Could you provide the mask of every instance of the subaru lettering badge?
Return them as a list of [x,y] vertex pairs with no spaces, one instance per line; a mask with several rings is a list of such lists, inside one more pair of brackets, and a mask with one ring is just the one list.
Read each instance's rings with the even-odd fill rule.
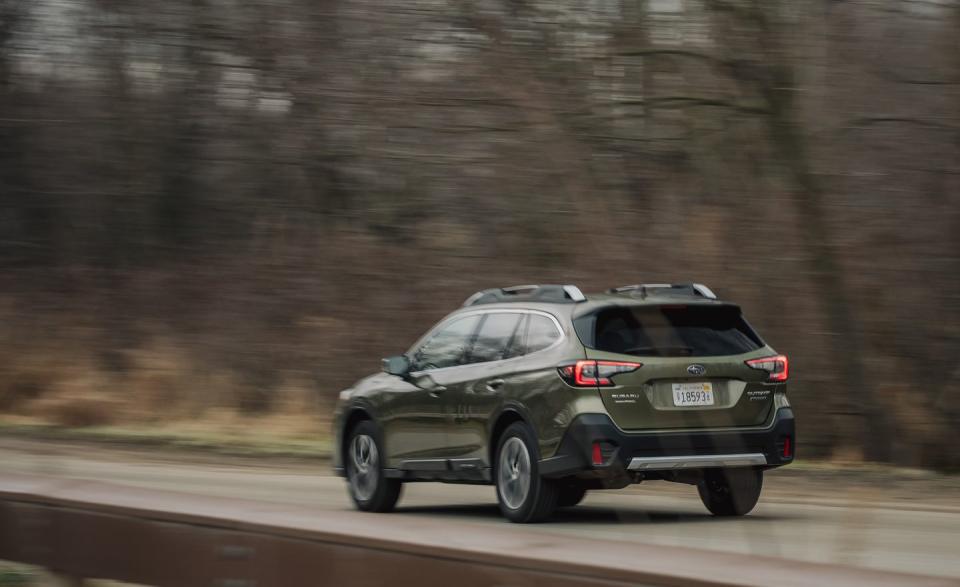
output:
[[688,373],[695,376],[700,376],[704,375],[706,370],[704,366],[699,364],[692,364],[687,367]]

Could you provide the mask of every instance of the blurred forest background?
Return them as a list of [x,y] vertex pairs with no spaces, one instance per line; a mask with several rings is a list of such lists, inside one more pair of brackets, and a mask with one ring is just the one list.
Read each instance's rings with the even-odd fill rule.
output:
[[70,426],[129,424],[146,427],[169,421],[299,414],[322,434],[337,391],[379,367],[379,357],[402,351],[435,320],[480,288],[529,282],[576,283],[587,292],[640,281],[701,281],[741,306],[771,344],[792,357],[791,399],[798,411],[802,457],[857,458],[945,469],[960,467],[953,441],[960,413],[960,0],[293,0],[0,0],[0,412],[8,418]]

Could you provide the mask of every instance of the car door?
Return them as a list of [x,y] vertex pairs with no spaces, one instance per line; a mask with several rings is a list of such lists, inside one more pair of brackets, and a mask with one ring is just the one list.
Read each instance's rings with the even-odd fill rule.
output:
[[453,317],[437,326],[410,353],[411,371],[401,387],[403,392],[392,394],[382,417],[390,466],[419,471],[446,470],[446,460],[450,455],[448,432],[452,411],[451,392],[458,384],[458,374],[465,366],[470,345],[482,318],[478,313]]
[[467,357],[467,365],[461,369],[458,385],[451,390],[450,398],[454,413],[448,434],[455,468],[480,468],[486,461],[487,422],[502,402],[514,381],[512,372],[518,368],[519,362],[510,360],[522,354],[522,341],[527,314],[521,311],[504,310],[485,313]]

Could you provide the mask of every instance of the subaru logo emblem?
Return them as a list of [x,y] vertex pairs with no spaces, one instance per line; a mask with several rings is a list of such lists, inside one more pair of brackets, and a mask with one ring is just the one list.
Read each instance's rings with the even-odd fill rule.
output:
[[699,364],[692,364],[687,367],[688,373],[695,376],[700,376],[704,375],[706,370],[704,366]]

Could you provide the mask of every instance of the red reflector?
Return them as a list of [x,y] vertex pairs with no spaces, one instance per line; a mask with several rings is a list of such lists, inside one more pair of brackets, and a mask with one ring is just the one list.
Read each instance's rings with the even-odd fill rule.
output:
[[594,442],[592,446],[592,465],[603,465],[604,462],[600,442]]
[[785,458],[792,458],[792,450],[791,439],[788,435],[784,440],[783,445],[782,456]]

